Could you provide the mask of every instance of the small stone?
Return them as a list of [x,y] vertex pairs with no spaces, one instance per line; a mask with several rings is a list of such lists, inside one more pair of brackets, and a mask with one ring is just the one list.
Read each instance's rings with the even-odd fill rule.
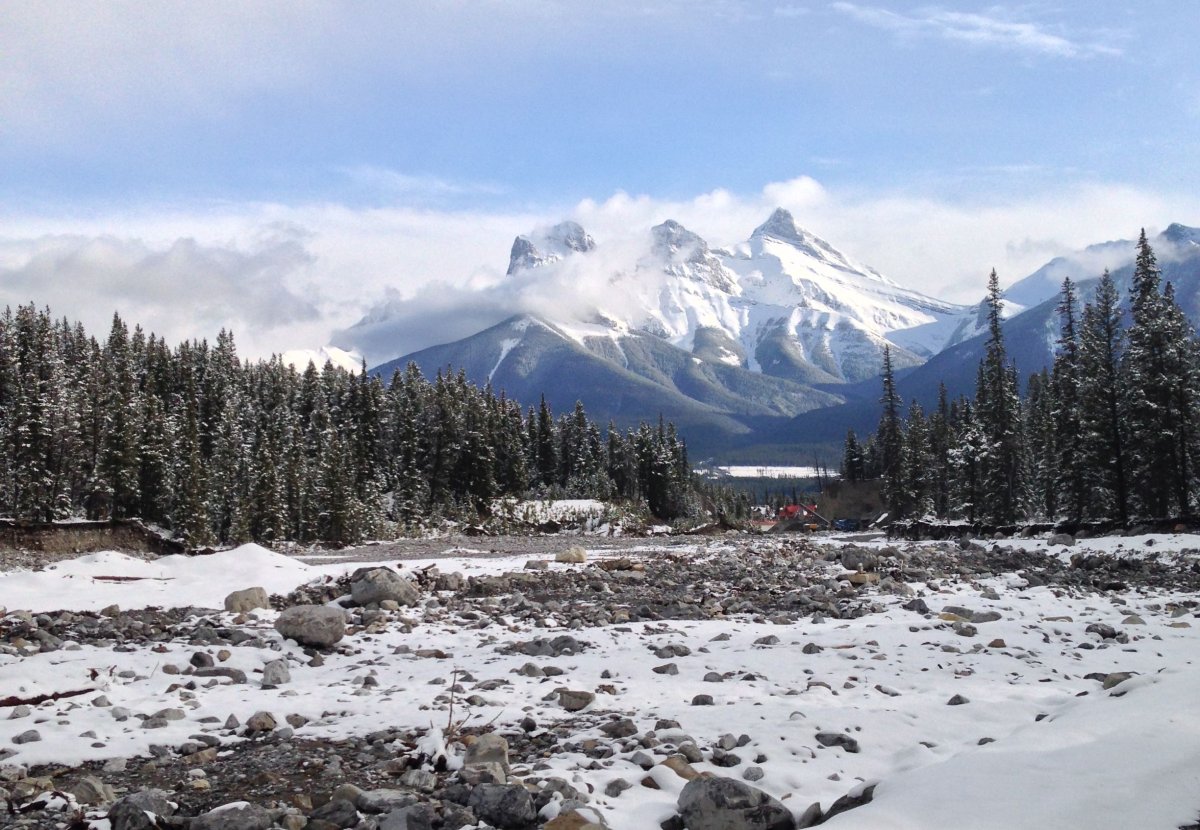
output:
[[1102,688],[1106,690],[1111,689],[1120,684],[1128,680],[1135,675],[1130,672],[1115,672],[1107,675],[1102,682]]
[[190,665],[196,668],[210,668],[214,666],[214,661],[212,656],[205,652],[198,652],[193,653],[189,661]]
[[274,717],[271,713],[264,711],[259,711],[254,714],[247,720],[246,725],[247,731],[252,733],[273,731],[276,727],[277,723]]
[[612,738],[624,738],[637,734],[638,730],[632,719],[624,718],[618,720],[606,722],[600,726],[600,731]]
[[17,735],[12,738],[12,743],[19,745],[42,741],[40,733],[36,730],[31,729],[23,732]]
[[284,685],[291,682],[291,678],[289,668],[286,660],[278,659],[266,663],[263,668],[262,679],[262,683],[263,687]]
[[844,733],[838,732],[823,732],[816,735],[817,742],[826,747],[841,747],[848,753],[858,753],[861,749],[856,739]]
[[705,694],[698,694],[693,697],[691,704],[693,706],[709,706],[714,705],[714,700],[713,696]]
[[580,711],[592,703],[595,699],[595,694],[587,691],[569,690],[561,690],[559,693],[559,702],[562,707],[570,712]]
[[624,778],[618,778],[609,782],[605,787],[604,791],[606,796],[610,798],[615,798],[625,791],[632,788],[632,784]]
[[673,676],[679,674],[678,666],[672,662],[653,667],[652,671],[657,674]]
[[968,699],[960,694],[955,694],[947,701],[947,705],[956,706],[965,704],[969,702]]

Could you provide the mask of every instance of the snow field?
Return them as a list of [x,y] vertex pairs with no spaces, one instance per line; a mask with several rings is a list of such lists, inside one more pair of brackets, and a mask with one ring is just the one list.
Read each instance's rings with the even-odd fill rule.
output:
[[[527,714],[543,729],[570,723],[572,741],[604,737],[597,728],[611,714],[632,718],[642,734],[666,717],[681,724],[661,740],[691,739],[707,750],[725,733],[750,737],[732,769],[699,762],[697,769],[738,777],[763,754],[761,788],[780,798],[799,816],[814,801],[825,807],[860,784],[880,782],[873,803],[831,819],[833,828],[1179,827],[1200,813],[1200,650],[1191,614],[1180,615],[1177,603],[1196,598],[1168,591],[1074,596],[1049,587],[1023,590],[1014,575],[978,581],[915,585],[935,614],[931,619],[900,607],[907,598],[879,595],[887,611],[855,619],[777,625],[741,619],[628,624],[566,631],[564,614],[538,627],[523,622],[477,628],[432,609],[403,609],[386,624],[352,632],[322,666],[310,667],[302,650],[273,631],[274,612],[254,612],[245,628],[283,650],[234,647],[225,666],[244,670],[250,683],[166,692],[168,685],[189,679],[161,673],[167,663],[184,667],[197,648],[182,641],[126,653],[86,646],[27,656],[0,655],[0,691],[23,696],[92,687],[97,692],[39,705],[28,718],[0,721],[0,747],[17,750],[5,763],[63,763],[148,753],[150,743],[177,746],[195,732],[217,729],[231,713],[243,721],[258,710],[309,717],[296,736],[344,737],[388,727],[446,727],[445,695],[456,668],[475,677],[456,698],[454,719],[509,732]],[[254,545],[206,557],[168,557],[151,563],[112,553],[85,556],[43,571],[0,574],[0,601],[9,608],[97,610],[106,606],[220,606],[229,591],[260,584],[272,593],[359,567],[365,563],[309,566]],[[587,790],[613,828],[651,828],[672,814],[683,781],[660,767],[651,772],[659,790],[640,785],[647,774],[620,752],[597,769],[582,753],[553,754],[541,776],[558,775]],[[503,644],[563,633],[593,645],[578,655],[544,658],[500,654]],[[137,714],[180,708],[187,716],[159,729],[144,730],[135,716],[122,723],[89,701],[99,694]],[[963,637],[936,615],[945,605],[1001,613],[1002,620],[977,624],[977,636]],[[504,559],[433,559],[441,570],[481,575],[520,569],[524,556]],[[254,672],[280,655],[288,658],[293,682],[274,690],[260,689]],[[578,716],[563,711],[553,692],[560,687],[598,692],[596,702]],[[859,742],[859,753],[819,745],[817,732],[843,732]],[[1195,537],[1156,537],[1152,551],[1182,557]],[[1135,677],[1107,692],[1085,674],[1134,671]],[[1127,646],[1085,632],[1089,623],[1109,624],[1130,635]],[[1088,542],[1088,549],[1148,550],[1142,538]],[[516,671],[527,662],[564,669],[560,677],[526,677]],[[620,776],[635,786],[614,799],[604,795],[605,785]],[[672,644],[687,646],[688,656],[657,658],[651,649]],[[34,727],[44,740],[16,746],[11,738]],[[652,667],[675,662],[679,675],[655,674]],[[97,576],[141,576],[136,582],[94,581]],[[696,694],[713,695],[714,706],[690,706]],[[707,671],[727,675],[722,682],[705,682]],[[484,691],[472,687],[488,680],[503,681]],[[403,562],[402,573],[431,563]],[[969,702],[946,705],[955,694]],[[220,767],[209,777],[220,787]],[[416,656],[431,649],[447,656]],[[774,635],[777,645],[755,643]]]

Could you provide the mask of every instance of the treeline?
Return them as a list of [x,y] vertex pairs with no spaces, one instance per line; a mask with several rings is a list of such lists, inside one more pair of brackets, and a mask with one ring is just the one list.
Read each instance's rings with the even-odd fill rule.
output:
[[666,521],[713,511],[734,517],[747,511],[745,504],[729,494],[694,482],[685,444],[670,424],[601,432],[581,407],[556,419],[545,402],[524,412],[517,403],[468,383],[463,372],[441,374],[429,381],[412,365],[385,384],[380,378],[327,365],[297,373],[279,358],[251,363],[238,358],[232,334],[222,331],[215,343],[187,341],[174,348],[115,317],[106,342],[100,343],[82,328],[29,305],[0,315],[0,516],[39,521],[84,517],[138,518],[171,531],[190,545],[293,541],[353,542],[426,526],[446,517],[471,520],[487,516],[495,498],[533,496],[591,498],[629,502]]
[[1200,479],[1200,342],[1175,298],[1172,284],[1163,285],[1156,258],[1142,231],[1125,314],[1113,278],[1105,271],[1091,300],[1080,309],[1075,284],[1065,279],[1058,308],[1060,328],[1054,365],[1028,378],[1025,397],[1019,396],[1016,369],[1007,358],[1001,327],[1001,295],[994,270],[988,285],[989,337],[973,395],[949,402],[943,386],[936,410],[928,415],[915,401],[902,413],[887,349],[884,354],[882,412],[877,432],[862,443],[851,431],[846,438],[842,468],[846,479],[880,478],[885,501],[892,516],[949,518],[1000,525],[1028,519],[1109,520],[1125,524],[1134,520],[1189,518],[1194,515]]

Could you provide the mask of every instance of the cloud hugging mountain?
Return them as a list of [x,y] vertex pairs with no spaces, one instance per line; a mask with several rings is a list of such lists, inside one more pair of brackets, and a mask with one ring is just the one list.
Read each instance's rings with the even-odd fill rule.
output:
[[[741,243],[718,249],[675,221],[667,220],[630,242],[598,243],[580,224],[568,221],[516,237],[504,279],[489,285],[385,303],[336,336],[336,345],[373,354],[398,354],[397,344],[422,344],[375,368],[385,376],[413,361],[428,375],[452,366],[479,384],[489,383],[527,405],[544,398],[559,412],[582,400],[592,417],[625,426],[662,416],[675,421],[701,456],[761,444],[827,443],[875,418],[875,381],[886,345],[914,395],[926,399],[944,374],[954,392],[967,391],[974,374],[981,318],[977,307],[951,304],[901,286],[800,227],[789,212],[778,208]],[[1021,332],[1018,364],[1022,371],[1039,370],[1053,352],[1053,300],[1064,275],[1083,281],[1130,260],[1132,243],[1110,242],[1055,260],[1008,289],[1007,326]],[[1166,269],[1183,277],[1184,308],[1200,314],[1200,301],[1187,305],[1199,285],[1197,232],[1176,224],[1158,239]]]

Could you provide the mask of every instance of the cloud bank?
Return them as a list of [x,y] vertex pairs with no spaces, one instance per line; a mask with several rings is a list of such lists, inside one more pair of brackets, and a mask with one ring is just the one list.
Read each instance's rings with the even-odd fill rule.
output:
[[[9,216],[0,218],[0,306],[34,301],[103,333],[114,310],[172,340],[213,336],[222,327],[233,328],[244,356],[327,345],[333,333],[386,310],[410,322],[395,342],[339,343],[363,348],[372,363],[463,336],[520,311],[547,313],[569,304],[582,309],[605,295],[613,269],[629,265],[654,224],[674,218],[718,248],[740,242],[778,206],[791,210],[799,224],[901,284],[953,302],[977,302],[993,266],[1009,285],[1055,257],[1109,239],[1134,238],[1142,225],[1151,233],[1174,221],[1200,225],[1200,196],[1166,195],[1123,185],[1092,183],[1019,198],[959,201],[903,194],[862,193],[828,188],[804,175],[745,195],[718,188],[683,200],[622,193],[567,205],[484,211],[352,207],[338,204],[227,204],[187,210],[148,210],[86,216]],[[569,268],[505,278],[512,238],[565,218],[577,220],[598,241],[598,255]]]

